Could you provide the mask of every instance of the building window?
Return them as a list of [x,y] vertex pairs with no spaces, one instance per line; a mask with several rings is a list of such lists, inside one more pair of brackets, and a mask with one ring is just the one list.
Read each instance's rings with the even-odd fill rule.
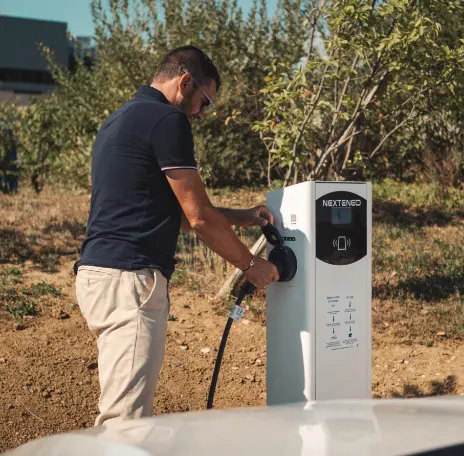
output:
[[5,82],[31,83],[44,84],[56,84],[52,76],[49,72],[45,71],[29,70],[23,70],[4,68],[0,68],[0,81]]

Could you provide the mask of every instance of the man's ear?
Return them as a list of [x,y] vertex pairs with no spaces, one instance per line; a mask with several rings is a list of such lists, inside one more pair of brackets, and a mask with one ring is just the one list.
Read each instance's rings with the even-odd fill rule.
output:
[[184,73],[180,78],[178,84],[178,89],[182,95],[184,95],[189,92],[189,87],[192,83],[192,76],[188,73]]

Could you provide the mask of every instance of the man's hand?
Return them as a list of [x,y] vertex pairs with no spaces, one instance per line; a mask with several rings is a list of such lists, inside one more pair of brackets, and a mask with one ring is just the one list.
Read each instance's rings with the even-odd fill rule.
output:
[[272,214],[266,206],[261,205],[253,208],[247,209],[244,210],[245,218],[244,227],[254,226],[258,226],[260,227],[265,226],[269,223],[274,224],[274,218]]
[[261,289],[265,287],[274,281],[279,281],[279,274],[275,265],[264,259],[260,257],[253,257],[254,265],[249,268],[244,274],[248,281],[252,283],[257,289]]
[[248,209],[234,209],[218,208],[218,210],[224,214],[232,225],[238,225],[245,228],[253,226],[263,227],[269,223],[274,224],[274,218],[272,214],[266,206],[261,205]]

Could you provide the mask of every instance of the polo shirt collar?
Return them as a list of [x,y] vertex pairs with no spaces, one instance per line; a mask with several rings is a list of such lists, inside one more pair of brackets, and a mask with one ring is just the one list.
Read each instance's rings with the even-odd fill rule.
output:
[[146,97],[147,96],[166,104],[169,104],[169,102],[166,98],[164,94],[160,91],[150,86],[146,85],[144,86],[140,86],[136,94],[136,97],[144,96]]

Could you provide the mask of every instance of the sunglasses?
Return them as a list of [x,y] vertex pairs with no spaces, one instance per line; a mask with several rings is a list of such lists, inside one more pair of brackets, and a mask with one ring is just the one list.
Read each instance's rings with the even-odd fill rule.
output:
[[[206,98],[206,101],[203,97],[202,104],[200,110],[202,112],[206,111],[214,105],[214,102],[208,95],[200,86],[192,75],[192,80],[203,94]],[[182,71],[187,74],[191,74],[190,72],[183,68],[182,67]]]

